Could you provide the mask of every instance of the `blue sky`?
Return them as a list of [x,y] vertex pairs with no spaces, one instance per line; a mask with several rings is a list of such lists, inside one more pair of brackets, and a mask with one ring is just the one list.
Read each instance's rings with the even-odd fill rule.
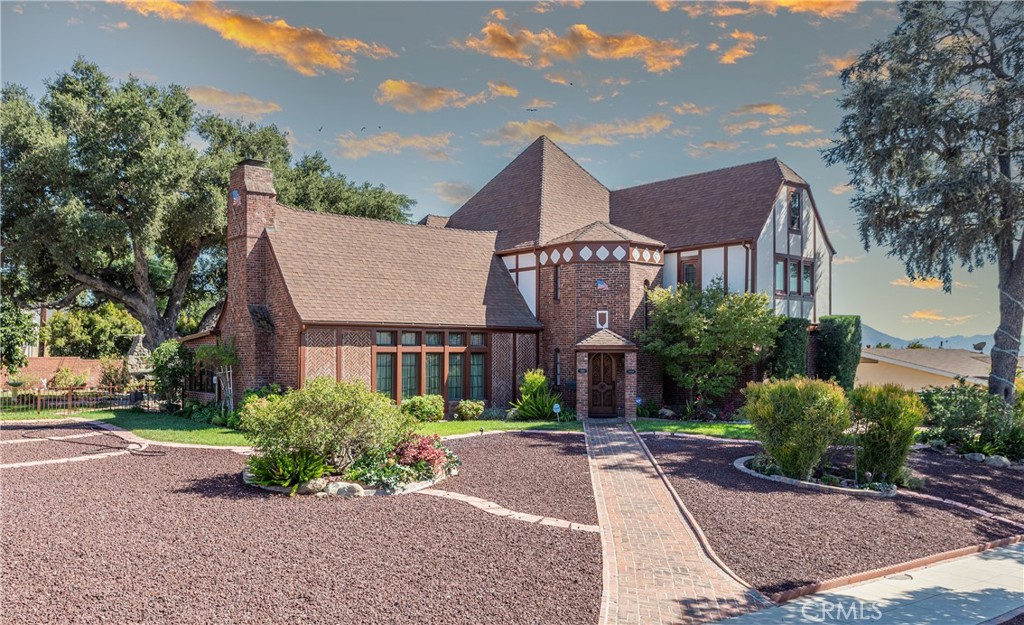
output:
[[120,79],[132,74],[149,81],[188,86],[200,107],[288,129],[295,155],[321,149],[336,169],[355,180],[378,182],[418,200],[413,216],[450,213],[471,193],[482,186],[538,134],[546,133],[610,189],[778,156],[808,180],[838,252],[835,268],[834,312],[860,314],[866,323],[899,337],[989,333],[997,326],[996,271],[959,272],[953,294],[946,295],[930,281],[907,282],[900,262],[876,248],[866,253],[859,241],[843,169],[825,167],[819,152],[840,120],[838,71],[856,53],[890,32],[898,22],[894,5],[853,0],[757,0],[725,3],[617,2],[268,2],[187,4],[176,2],[4,2],[0,6],[2,78],[41,93],[43,81],[66,69],[79,54]]

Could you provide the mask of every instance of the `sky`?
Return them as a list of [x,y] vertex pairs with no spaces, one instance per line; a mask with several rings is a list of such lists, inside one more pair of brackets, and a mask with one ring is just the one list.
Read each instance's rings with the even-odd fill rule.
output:
[[959,334],[990,334],[998,324],[995,268],[958,272],[950,295],[935,280],[908,280],[901,262],[876,246],[866,252],[859,237],[843,167],[826,167],[820,153],[841,119],[839,72],[861,51],[893,30],[899,18],[894,4],[853,0],[754,0],[738,2],[202,2],[112,0],[107,2],[2,2],[0,8],[0,77],[41,95],[45,82],[83,56],[120,81],[133,75],[147,82],[185,85],[200,108],[285,129],[295,156],[319,150],[348,178],[382,184],[417,200],[412,217],[451,213],[540,134],[547,134],[610,190],[777,156],[807,180],[835,247],[833,313],[861,315],[866,324],[901,338]]

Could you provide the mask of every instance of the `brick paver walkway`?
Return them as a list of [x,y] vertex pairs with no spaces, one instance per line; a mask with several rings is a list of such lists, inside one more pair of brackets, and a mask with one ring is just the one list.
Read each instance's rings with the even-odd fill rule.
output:
[[728,575],[707,557],[631,427],[621,423],[596,423],[588,421],[585,426],[588,452],[601,532],[604,564],[604,582],[600,625],[703,623],[763,608],[762,597]]

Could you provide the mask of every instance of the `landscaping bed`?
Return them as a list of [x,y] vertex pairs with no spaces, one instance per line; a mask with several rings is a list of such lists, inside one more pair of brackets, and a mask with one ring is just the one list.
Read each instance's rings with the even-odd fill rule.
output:
[[46,460],[63,459],[100,454],[127,449],[128,443],[119,437],[109,433],[100,433],[96,435],[74,439],[57,441],[45,440],[26,443],[6,444],[0,445],[0,464],[10,464]]
[[597,516],[584,437],[573,432],[507,432],[506,433],[448,440],[446,444],[463,460],[459,475],[447,479],[437,488],[490,500],[515,511],[563,519],[582,524],[597,525]]
[[1019,523],[1024,523],[1024,464],[1017,463],[1007,468],[994,468],[981,463],[970,461],[956,455],[928,450],[923,450],[911,454],[907,463],[915,474],[925,478],[923,493],[971,505]]
[[761,449],[758,444],[648,435],[643,438],[721,559],[741,577],[765,593],[770,594],[1018,534],[1019,528],[992,519],[985,519],[947,505],[901,495],[892,498],[858,497],[843,494],[816,492],[746,475],[731,466],[735,458],[757,454]]
[[122,456],[110,460],[3,470],[5,507],[0,534],[5,586],[4,619],[11,622],[301,622],[362,623],[401,622],[434,623],[596,623],[601,595],[601,548],[598,534],[564,530],[485,514],[469,506],[435,497],[291,498],[243,486],[239,477],[245,458],[228,451],[168,448],[164,457]]

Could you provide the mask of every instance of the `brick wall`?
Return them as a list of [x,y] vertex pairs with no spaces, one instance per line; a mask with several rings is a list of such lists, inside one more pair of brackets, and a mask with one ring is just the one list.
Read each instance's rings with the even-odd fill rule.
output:
[[[645,329],[644,290],[645,283],[654,286],[661,286],[663,279],[663,267],[659,265],[648,265],[633,263],[630,267],[630,333],[622,335],[637,343],[636,333]],[[663,402],[663,372],[655,358],[641,349],[636,355],[637,383],[636,393],[646,403],[658,406]]]

